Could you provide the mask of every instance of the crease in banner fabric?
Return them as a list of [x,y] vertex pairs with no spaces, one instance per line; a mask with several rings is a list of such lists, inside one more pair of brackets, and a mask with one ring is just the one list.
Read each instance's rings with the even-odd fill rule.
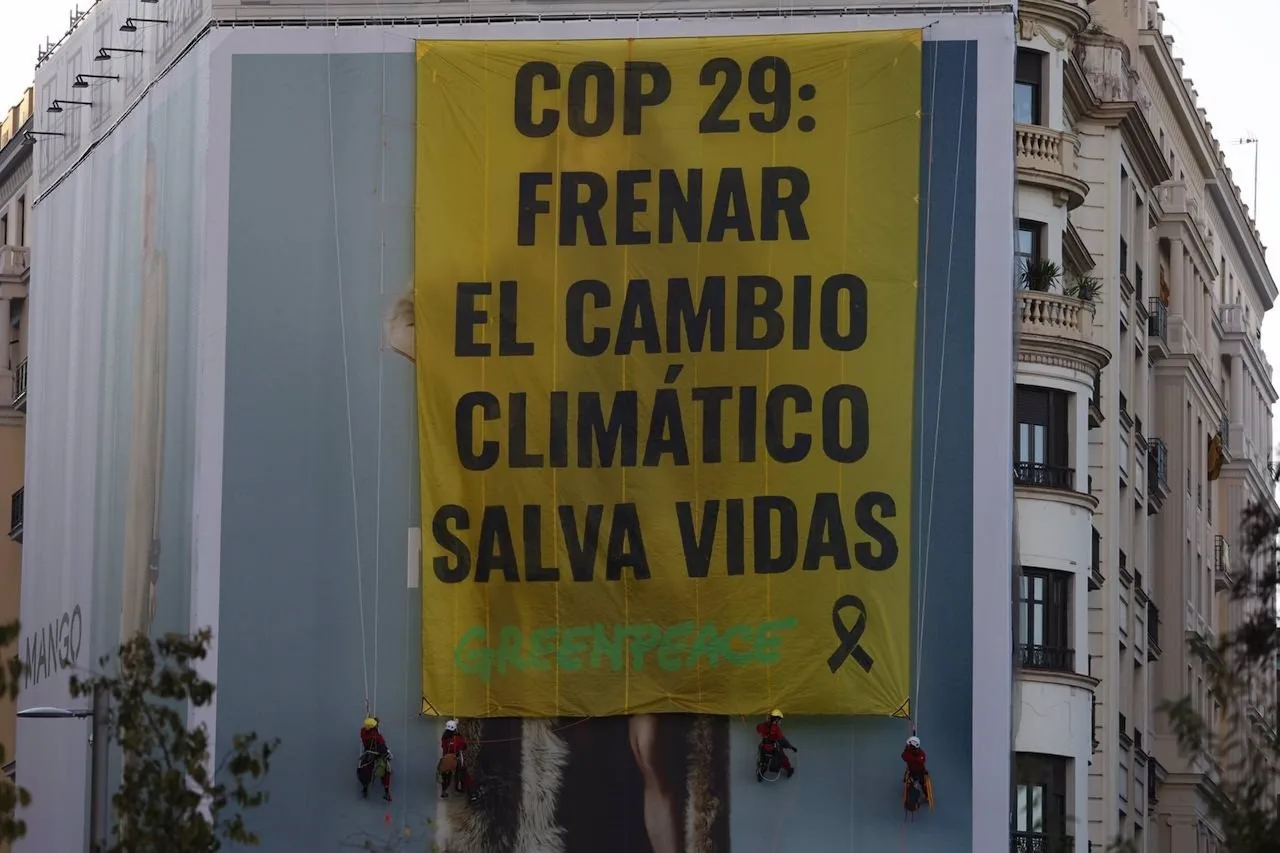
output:
[[902,715],[909,699],[913,413],[916,341],[921,103],[921,32],[911,31],[746,37],[543,41],[426,41],[418,43],[415,312],[423,529],[423,689],[426,712],[471,717],[595,716],[669,712],[756,715],[776,706],[807,714]]

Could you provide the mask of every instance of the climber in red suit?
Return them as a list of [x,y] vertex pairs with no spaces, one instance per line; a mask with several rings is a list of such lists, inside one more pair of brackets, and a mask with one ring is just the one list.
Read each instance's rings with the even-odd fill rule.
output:
[[779,722],[783,717],[782,711],[774,709],[766,721],[757,725],[756,729],[761,738],[760,750],[767,754],[771,754],[776,750],[780,759],[780,766],[788,778],[793,775],[794,770],[784,750],[799,751],[789,741],[784,734]]

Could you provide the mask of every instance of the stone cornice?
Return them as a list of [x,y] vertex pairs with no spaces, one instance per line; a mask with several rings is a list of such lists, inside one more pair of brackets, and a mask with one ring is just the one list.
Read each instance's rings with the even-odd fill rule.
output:
[[[1067,0],[1021,0],[1018,5],[1018,13],[1019,35],[1028,40],[1033,37],[1038,24],[1046,24],[1058,30],[1069,40],[1085,30],[1092,19],[1088,9]],[[1058,49],[1064,49],[1066,44],[1042,32],[1046,39]]]
[[1043,500],[1075,506],[1091,512],[1095,512],[1100,500],[1092,495],[1071,490],[1015,484],[1015,498]]
[[1155,136],[1139,104],[1133,101],[1102,102],[1094,93],[1078,60],[1073,54],[1064,61],[1064,93],[1069,104],[1080,117],[1097,122],[1104,126],[1118,128],[1127,142],[1133,165],[1145,186],[1154,187],[1170,179],[1172,173]]
[[1064,258],[1076,264],[1080,271],[1086,272],[1095,268],[1096,262],[1077,230],[1073,222],[1068,219],[1067,226],[1064,232],[1063,245]]
[[1015,676],[1019,681],[1052,684],[1056,684],[1094,691],[1100,683],[1100,680],[1087,675],[1071,672],[1032,669],[1019,667],[1015,671]]
[[1247,277],[1253,285],[1265,310],[1271,310],[1280,292],[1266,262],[1265,249],[1250,219],[1245,215],[1240,198],[1224,169],[1220,167],[1216,178],[1206,183],[1209,193],[1221,212],[1231,239],[1250,273]]
[[1171,352],[1168,358],[1158,363],[1155,368],[1157,374],[1181,374],[1191,377],[1191,385],[1204,408],[1218,416],[1226,411],[1226,405],[1200,361],[1195,355],[1187,353]]
[[1024,331],[1019,335],[1018,350],[1018,362],[1067,368],[1089,376],[1090,380],[1109,363],[1111,356],[1108,350],[1095,344],[1052,336],[1041,335]]
[[1139,32],[1139,46],[1142,53],[1146,55],[1155,73],[1156,81],[1170,103],[1170,109],[1183,132],[1197,164],[1203,171],[1202,181],[1215,178],[1217,163],[1215,152],[1216,148],[1192,99],[1165,36],[1160,31],[1145,29]]

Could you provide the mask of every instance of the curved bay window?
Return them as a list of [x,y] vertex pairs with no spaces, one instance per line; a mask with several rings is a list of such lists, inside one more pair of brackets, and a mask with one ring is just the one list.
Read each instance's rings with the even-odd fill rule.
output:
[[1034,568],[1024,568],[1020,580],[1018,623],[1020,664],[1023,668],[1067,672],[1074,671],[1074,652],[1070,642],[1071,600],[1072,575],[1068,573]]
[[1075,471],[1069,464],[1068,393],[1060,390],[1026,385],[1017,385],[1015,401],[1015,439],[1014,478],[1017,485],[1074,490]]

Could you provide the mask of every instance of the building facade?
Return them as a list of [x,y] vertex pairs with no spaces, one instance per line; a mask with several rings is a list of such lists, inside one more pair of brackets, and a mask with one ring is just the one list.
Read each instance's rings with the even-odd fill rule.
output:
[[[20,101],[11,107],[0,121],[0,329],[5,334],[4,349],[0,356],[0,494],[10,510],[8,536],[0,541],[0,625],[15,620],[19,614],[24,496],[23,482],[25,438],[27,314],[31,239],[30,214],[33,166],[32,148],[25,133],[33,127],[34,91],[27,88]],[[6,771],[12,776],[15,724],[13,703],[5,697],[0,700],[0,743],[4,748]]]
[[[1208,719],[1219,721],[1200,664],[1188,651],[1191,636],[1210,638],[1238,623],[1242,612],[1228,592],[1241,571],[1241,513],[1250,503],[1275,502],[1270,472],[1271,407],[1277,398],[1258,330],[1277,293],[1259,236],[1224,163],[1224,157],[1153,2],[1021,2],[1016,77],[1018,188],[1017,259],[1020,338],[1014,461],[1021,563],[1020,659],[1013,850],[1086,849],[1124,838],[1151,852],[1214,850],[1222,835],[1208,815],[1208,801],[1223,772],[1220,755],[1182,756],[1159,707],[1187,695]],[[1274,718],[1275,674],[1260,671],[1246,722],[1260,736]]]
[[[191,712],[221,755],[244,730],[285,739],[269,774],[270,804],[249,817],[265,851],[331,850],[356,837],[425,850],[403,834],[425,833],[451,853],[615,853],[883,849],[903,839],[903,745],[912,724],[892,717],[809,717],[787,708],[787,736],[804,750],[795,778],[764,785],[753,777],[759,740],[752,721],[694,715],[566,720],[505,718],[461,721],[488,752],[475,764],[483,796],[441,798],[435,780],[442,712],[422,695],[422,539],[414,368],[385,329],[414,274],[417,39],[628,39],[745,35],[763,51],[783,34],[915,29],[921,37],[921,108],[934,152],[917,201],[931,228],[920,271],[917,361],[920,477],[913,485],[915,603],[913,701],[940,806],[908,830],[920,849],[993,850],[1007,843],[1011,679],[1009,582],[1013,489],[1009,476],[1013,322],[1006,292],[977,284],[1008,279],[1014,180],[1009,165],[1012,9],[976,7],[940,17],[934,2],[798,10],[768,2],[489,3],[482,18],[467,2],[176,3],[145,21],[133,0],[99,0],[36,71],[36,222],[40,233],[33,270],[40,299],[32,342],[22,617],[33,624],[58,626],[55,650],[37,645],[23,704],[71,707],[61,657],[92,661],[141,629],[156,634],[212,626],[217,642],[203,670],[218,683],[215,706]],[[23,851],[78,850],[103,827],[82,796],[120,771],[118,750],[87,751],[82,721],[19,719],[19,781],[33,793]],[[374,712],[395,754],[394,803],[361,798],[354,771],[357,724]],[[1084,367],[1043,365],[1066,389],[1089,390],[1098,348],[1080,347]],[[1049,505],[1046,523],[1088,529],[1087,500],[1068,517]],[[778,822],[779,796],[793,797],[785,827]]]

